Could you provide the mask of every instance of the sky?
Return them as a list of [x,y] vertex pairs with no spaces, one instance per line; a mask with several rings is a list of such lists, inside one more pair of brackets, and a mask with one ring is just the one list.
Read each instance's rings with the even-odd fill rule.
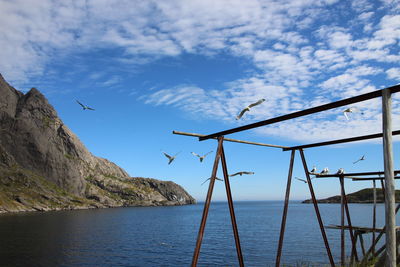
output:
[[[199,142],[197,138],[173,135],[172,130],[204,134],[209,134],[392,86],[400,83],[400,2],[388,0],[359,0],[349,1],[327,0],[247,0],[212,0],[122,1],[102,0],[70,1],[0,0],[0,73],[16,89],[26,92],[32,87],[38,88],[49,100],[65,124],[74,132],[93,154],[110,160],[122,167],[133,177],[149,177],[177,182],[199,201],[204,200],[207,192],[207,184],[201,185],[211,174],[217,143],[213,140]],[[381,100],[377,98],[350,106],[331,110],[297,119],[226,136],[230,138],[288,146],[382,132]],[[279,149],[225,142],[225,150],[229,174],[239,171],[252,171],[255,175],[235,176],[230,180],[234,200],[279,200],[284,199],[290,154]],[[326,167],[333,173],[343,167],[346,172],[383,171],[382,140],[378,140],[308,149],[304,151],[310,169],[314,164],[319,171]],[[340,194],[338,179],[315,179],[314,184],[317,198]],[[310,198],[307,184],[293,179],[291,199],[301,200]],[[400,94],[393,96],[393,130],[400,129]],[[373,185],[369,182],[348,182],[345,186],[349,193]],[[213,200],[226,200],[223,182],[216,181]],[[234,119],[244,107],[263,98],[267,101],[249,110],[240,120]],[[305,178],[300,158],[296,155],[293,177]],[[394,141],[394,165],[399,170],[399,144]],[[204,154],[213,150],[202,163],[190,153]],[[346,120],[342,110],[351,107],[358,108]],[[170,166],[163,152],[173,155],[179,153]],[[82,110],[76,100],[92,107],[95,111]],[[352,164],[364,154],[365,160]],[[223,177],[220,169],[217,177]]]

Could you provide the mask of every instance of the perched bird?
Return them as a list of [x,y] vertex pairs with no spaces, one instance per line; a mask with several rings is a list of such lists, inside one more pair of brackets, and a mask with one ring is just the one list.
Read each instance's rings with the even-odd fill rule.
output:
[[163,153],[169,160],[168,164],[170,164],[174,161],[176,157],[180,152],[179,152],[173,156],[171,156],[168,154],[164,152]]
[[211,151],[207,153],[202,156],[199,155],[193,152],[190,153],[193,154],[193,155],[198,157],[201,163],[207,155],[213,152],[214,151]]
[[[349,120],[349,118],[347,114],[350,113],[358,112],[359,110],[359,109],[355,107],[351,107],[346,109],[343,111],[343,113],[347,120]],[[362,115],[365,113],[361,112]]]
[[[211,177],[207,179],[200,185],[202,185],[206,182],[211,179]],[[216,180],[222,181],[224,180],[217,177],[215,177]]]
[[313,166],[313,169],[310,171],[308,172],[311,174],[316,174],[317,170],[316,166]]
[[341,175],[345,173],[345,172],[343,168],[339,168],[336,174],[339,175]]
[[365,160],[365,155],[363,155],[363,156],[354,162],[352,163],[354,164],[358,163],[360,161]]
[[251,175],[255,173],[254,172],[242,171],[241,172],[233,173],[235,174],[230,174],[229,177],[231,177],[239,175],[241,176],[245,174],[247,175]]
[[327,167],[325,168],[324,168],[320,174],[321,175],[325,175],[329,173],[329,169]]
[[77,100],[76,101],[83,109],[84,110],[94,110],[92,111],[96,110],[92,108],[83,104]]
[[249,105],[241,111],[239,115],[236,118],[236,120],[238,120],[243,116],[245,112],[250,111],[251,108],[255,106],[259,105],[265,101],[264,97],[263,99],[261,99],[256,102]]
[[[307,180],[299,178],[300,177],[296,177],[294,178],[305,183],[308,183]],[[313,177],[310,178],[311,180],[315,178]]]

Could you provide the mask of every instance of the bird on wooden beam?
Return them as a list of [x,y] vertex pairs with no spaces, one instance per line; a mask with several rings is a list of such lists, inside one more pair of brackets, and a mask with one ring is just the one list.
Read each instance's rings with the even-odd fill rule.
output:
[[321,175],[327,175],[329,173],[329,169],[327,167],[325,168],[324,168],[320,174]]

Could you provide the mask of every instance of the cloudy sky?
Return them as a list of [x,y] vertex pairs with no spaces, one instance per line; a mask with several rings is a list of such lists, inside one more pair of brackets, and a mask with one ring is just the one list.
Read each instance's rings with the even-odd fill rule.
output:
[[[33,87],[40,89],[55,107],[61,118],[80,138],[94,154],[108,158],[123,167],[132,175],[172,180],[182,185],[199,200],[205,197],[206,186],[199,184],[210,175],[213,154],[209,156],[202,165],[189,152],[203,154],[216,148],[214,141],[200,142],[193,138],[174,136],[171,131],[176,130],[206,134],[242,125],[395,85],[400,82],[400,2],[388,0],[363,0],[345,1],[327,0],[237,1],[179,0],[159,1],[54,1],[0,0],[0,71],[6,80],[19,90],[26,91]],[[285,145],[291,145],[381,132],[381,110],[380,99],[357,104],[358,112],[349,115],[349,120],[343,117],[343,108],[231,136],[235,138]],[[238,199],[283,199],[289,153],[278,150],[229,144],[226,149],[229,170],[253,170],[256,175],[232,181]],[[320,168],[329,167],[332,172],[343,166],[348,172],[383,169],[380,142],[306,150],[310,164]],[[336,187],[337,181],[318,181],[320,195],[324,196],[339,192]],[[267,101],[245,114],[241,120],[234,120],[242,108],[262,98]],[[400,121],[399,97],[395,95],[393,101],[393,117],[395,130]],[[298,199],[308,197],[307,188],[298,182],[292,194]],[[162,150],[172,154],[182,151],[173,164],[167,166]],[[77,99],[95,108],[96,112],[83,112],[76,103]],[[216,199],[224,199],[222,182],[216,190]],[[369,161],[352,164],[363,153]],[[299,165],[294,176],[304,177]],[[352,189],[370,184],[348,185]]]

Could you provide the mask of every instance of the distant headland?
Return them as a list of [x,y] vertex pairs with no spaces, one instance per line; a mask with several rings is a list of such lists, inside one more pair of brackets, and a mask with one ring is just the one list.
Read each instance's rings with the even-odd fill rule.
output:
[[[367,188],[356,192],[345,195],[347,196],[348,203],[373,203],[373,188]],[[340,195],[336,195],[325,199],[321,199],[317,200],[319,204],[320,203],[340,203],[341,201],[341,197]],[[378,188],[376,190],[377,199],[377,203],[383,203],[384,201],[384,197],[382,189]],[[400,202],[400,190],[396,190],[395,192],[395,196],[396,202]],[[301,202],[303,203],[312,203],[312,199],[308,199],[303,201]]]

